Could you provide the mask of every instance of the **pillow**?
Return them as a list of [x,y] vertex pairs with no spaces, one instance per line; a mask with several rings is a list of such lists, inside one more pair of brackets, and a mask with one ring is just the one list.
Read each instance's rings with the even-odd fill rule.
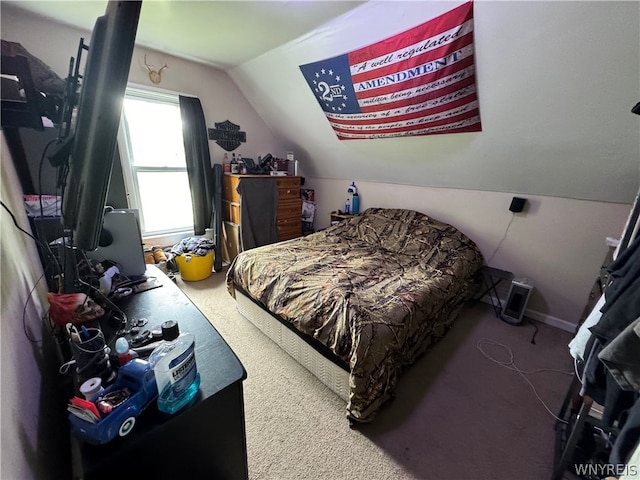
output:
[[470,246],[474,245],[472,241],[453,226],[435,219],[417,211],[405,209],[368,208],[363,214],[337,224],[341,230],[338,234],[348,239],[353,239],[367,244],[377,248],[382,248],[391,252],[419,257],[431,257],[436,254],[445,256],[454,249],[458,249],[462,246]]

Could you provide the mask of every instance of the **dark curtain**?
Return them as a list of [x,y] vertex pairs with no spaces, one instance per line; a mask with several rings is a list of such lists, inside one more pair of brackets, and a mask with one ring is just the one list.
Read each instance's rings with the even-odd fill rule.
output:
[[193,209],[194,229],[194,235],[203,235],[206,228],[212,227],[212,202],[214,191],[211,163],[208,142],[208,134],[200,100],[194,97],[179,96],[180,109],[183,128],[183,136],[188,176],[190,186]]

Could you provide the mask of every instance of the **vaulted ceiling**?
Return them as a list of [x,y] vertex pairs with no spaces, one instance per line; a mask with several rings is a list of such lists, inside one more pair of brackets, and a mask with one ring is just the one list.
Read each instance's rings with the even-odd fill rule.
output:
[[[326,22],[366,2],[360,1],[327,1],[299,0],[265,1],[176,1],[152,0],[143,1],[136,41],[139,45],[187,59],[210,64],[223,69],[228,69],[241,64],[309,32]],[[54,20],[91,31],[96,18],[104,13],[106,1],[12,1],[3,2]]]

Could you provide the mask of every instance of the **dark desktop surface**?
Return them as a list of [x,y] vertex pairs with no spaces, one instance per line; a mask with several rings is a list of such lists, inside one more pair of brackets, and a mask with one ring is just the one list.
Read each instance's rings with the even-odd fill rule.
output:
[[126,314],[130,322],[145,317],[148,322],[146,328],[153,330],[166,320],[177,320],[180,331],[194,334],[196,339],[196,364],[201,378],[200,391],[192,404],[174,415],[168,415],[158,411],[154,401],[138,418],[133,430],[127,436],[116,439],[105,445],[92,445],[78,441],[72,434],[74,478],[132,478],[138,475],[157,478],[182,478],[185,474],[192,478],[234,478],[243,479],[248,478],[242,382],[247,377],[244,368],[232,350],[207,319],[176,285],[155,266],[148,266],[146,276],[157,278],[162,286],[136,294],[121,300],[118,305]]

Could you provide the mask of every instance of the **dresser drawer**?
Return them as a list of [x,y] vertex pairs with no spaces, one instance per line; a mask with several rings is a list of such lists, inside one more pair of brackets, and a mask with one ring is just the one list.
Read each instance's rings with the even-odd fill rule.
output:
[[279,241],[289,240],[290,239],[300,237],[302,232],[302,224],[301,220],[296,221],[291,220],[281,223],[279,221],[277,226],[278,232],[278,237]]
[[241,178],[246,177],[255,177],[267,179],[275,179],[277,186],[280,200],[296,199],[300,197],[300,177],[282,177],[260,176],[253,175],[249,176],[226,174],[223,177],[223,199],[228,200],[232,202],[239,203],[240,201],[239,195],[236,190]]
[[270,177],[275,178],[278,186],[278,188],[300,188],[300,177],[286,176],[280,176],[276,177]]
[[276,222],[278,227],[286,227],[290,225],[300,225],[300,229],[301,227],[301,223],[302,221],[300,217],[278,217]]
[[240,204],[224,200],[223,199],[222,204],[223,221],[231,222],[236,224],[240,224]]
[[278,205],[277,214],[277,221],[278,237],[280,241],[283,241],[301,236],[302,230],[302,201],[299,197],[292,200],[280,201]]
[[230,202],[239,203],[240,201],[239,195],[236,190],[239,182],[239,177],[226,174],[223,177],[223,199],[230,201]]
[[300,177],[277,177],[276,180],[278,188],[279,197],[279,201],[286,201],[300,198]]
[[302,200],[298,198],[299,199],[293,200],[287,200],[278,202],[277,215],[277,219],[286,218],[296,218],[301,219],[302,215]]

